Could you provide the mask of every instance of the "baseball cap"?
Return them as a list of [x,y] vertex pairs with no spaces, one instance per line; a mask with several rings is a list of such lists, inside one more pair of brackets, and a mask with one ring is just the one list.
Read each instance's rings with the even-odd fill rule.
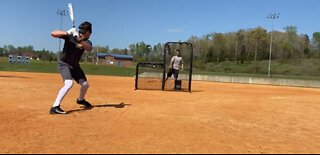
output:
[[92,24],[89,22],[86,21],[84,22],[83,23],[79,25],[79,33],[83,34],[87,32],[88,30],[91,34],[92,32]]

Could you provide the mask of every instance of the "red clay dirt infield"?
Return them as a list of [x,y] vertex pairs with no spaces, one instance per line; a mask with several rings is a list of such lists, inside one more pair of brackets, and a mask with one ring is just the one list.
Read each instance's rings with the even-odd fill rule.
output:
[[79,86],[75,84],[62,104],[62,108],[70,113],[66,115],[49,115],[48,112],[53,103],[58,91],[62,86],[62,81],[59,74],[0,72],[0,153],[151,153],[320,153],[320,89],[239,84],[193,81],[193,90],[192,94],[169,91],[146,91],[142,90],[134,91],[134,78],[130,77],[88,76],[90,86],[86,99],[97,107],[90,110],[83,110],[74,102],[78,96]]

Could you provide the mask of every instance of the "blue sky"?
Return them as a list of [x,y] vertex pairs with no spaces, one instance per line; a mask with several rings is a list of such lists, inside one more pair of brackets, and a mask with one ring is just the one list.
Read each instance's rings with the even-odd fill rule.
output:
[[[59,40],[51,37],[50,32],[60,27],[60,16],[56,13],[58,9],[67,9],[67,3],[72,2],[74,7],[75,21],[77,26],[84,21],[90,21],[93,25],[93,32],[91,39],[94,45],[107,46],[111,48],[127,48],[131,44],[143,41],[148,44],[154,45],[158,43],[164,43],[168,41],[184,41],[193,36],[199,37],[214,32],[224,33],[261,26],[269,31],[271,28],[271,21],[266,18],[269,13],[280,12],[280,18],[275,22],[274,29],[281,30],[286,26],[298,26],[298,34],[307,34],[312,38],[312,33],[320,31],[320,0],[0,0],[0,46],[11,44],[15,46],[23,46],[32,45],[37,50],[41,50],[44,48],[51,51],[58,51]],[[63,18],[63,30],[68,30],[71,26],[70,18],[67,16]]]

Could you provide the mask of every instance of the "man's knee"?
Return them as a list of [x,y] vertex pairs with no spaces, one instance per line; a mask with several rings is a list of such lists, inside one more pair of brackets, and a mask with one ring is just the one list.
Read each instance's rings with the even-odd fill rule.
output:
[[84,83],[83,81],[80,85],[85,88],[89,88],[89,84],[86,80]]

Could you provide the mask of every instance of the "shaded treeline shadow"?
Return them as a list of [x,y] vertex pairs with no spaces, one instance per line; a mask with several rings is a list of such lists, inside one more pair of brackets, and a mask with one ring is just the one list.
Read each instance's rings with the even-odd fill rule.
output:
[[6,75],[0,75],[0,78],[31,78],[29,77],[18,76]]

